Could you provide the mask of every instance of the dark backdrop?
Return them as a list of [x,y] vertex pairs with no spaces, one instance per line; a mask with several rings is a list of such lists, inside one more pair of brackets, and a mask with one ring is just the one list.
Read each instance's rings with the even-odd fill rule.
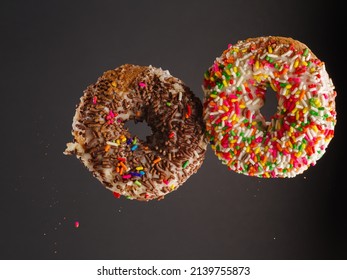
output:
[[[346,232],[346,191],[344,158],[346,154],[344,135],[346,126],[345,115],[342,107],[345,101],[344,87],[346,56],[341,38],[347,33],[344,25],[339,25],[339,7],[327,2],[294,0],[290,1],[267,0],[259,1],[110,1],[1,1],[0,12],[1,126],[0,258],[5,259],[347,259]],[[292,37],[307,44],[324,63],[337,89],[338,122],[335,136],[322,159],[303,174],[291,179],[259,179],[233,173],[220,163],[209,148],[203,167],[177,191],[168,195],[164,200],[146,203],[114,198],[85,168],[76,158],[63,155],[66,143],[72,139],[70,132],[75,107],[84,89],[105,71],[129,63],[162,67],[183,80],[202,99],[201,84],[204,72],[229,44],[239,40],[264,35],[278,35]],[[74,228],[74,221],[79,221],[80,227]]]

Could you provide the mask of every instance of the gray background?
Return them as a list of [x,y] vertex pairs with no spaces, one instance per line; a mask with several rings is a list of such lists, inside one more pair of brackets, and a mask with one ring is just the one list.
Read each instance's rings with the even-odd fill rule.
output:
[[[347,255],[346,232],[346,187],[343,162],[346,152],[343,135],[346,125],[342,106],[345,100],[343,91],[346,59],[341,39],[347,29],[339,27],[339,7],[332,3],[293,0],[289,1],[110,1],[0,1],[1,53],[1,130],[0,258],[5,259],[345,259]],[[114,198],[84,167],[76,158],[62,155],[66,142],[71,141],[70,129],[75,107],[84,89],[106,70],[115,68],[125,63],[162,67],[183,80],[202,99],[201,85],[204,72],[229,44],[243,39],[263,35],[280,35],[295,38],[307,44],[320,59],[324,61],[338,93],[337,101],[338,119],[336,134],[323,158],[315,166],[293,179],[259,179],[233,173],[220,163],[209,148],[203,166],[177,191],[168,195],[163,201],[146,203]],[[275,110],[268,106],[265,113],[269,114]],[[79,221],[80,228],[74,228],[74,221]]]

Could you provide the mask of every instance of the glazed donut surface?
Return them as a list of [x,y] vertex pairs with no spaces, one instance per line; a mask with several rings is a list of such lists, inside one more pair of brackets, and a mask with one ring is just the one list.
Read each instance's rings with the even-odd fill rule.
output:
[[[336,121],[335,100],[336,92],[322,61],[317,58],[305,44],[290,38],[269,36],[248,39],[229,46],[214,63],[205,74],[203,88],[205,94],[204,103],[204,116],[206,123],[207,136],[217,157],[232,170],[247,175],[262,177],[293,177],[305,171],[309,166],[314,165],[323,156],[329,143],[333,137]],[[270,86],[277,95],[278,103],[277,111],[267,122],[260,111],[266,99],[266,91]]]
[[[159,68],[126,64],[104,73],[95,84],[88,86],[81,98],[74,117],[72,134],[74,138],[73,142],[67,144],[66,154],[75,154],[104,186],[113,192],[116,197],[123,195],[129,199],[144,200],[161,199],[167,194],[175,190],[187,180],[202,164],[205,154],[207,144],[204,135],[204,126],[202,118],[202,106],[201,102],[182,81],[170,75],[170,73]],[[145,121],[153,132],[145,141],[130,133],[124,125],[129,119],[138,122]]]

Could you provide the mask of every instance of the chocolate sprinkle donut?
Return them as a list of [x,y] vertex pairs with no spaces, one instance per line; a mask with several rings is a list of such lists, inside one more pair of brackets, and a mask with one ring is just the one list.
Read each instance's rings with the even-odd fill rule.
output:
[[[68,143],[64,154],[68,155],[75,154],[82,162],[104,186],[113,192],[116,197],[124,196],[130,199],[145,201],[164,198],[165,195],[175,190],[187,180],[192,174],[196,173],[204,160],[207,144],[204,134],[204,125],[202,117],[202,103],[182,81],[159,68],[126,64],[104,73],[95,84],[88,86],[81,98],[74,117],[72,127],[73,143]],[[145,121],[152,130],[152,134],[144,141],[131,134],[124,125],[130,119],[136,123]]]

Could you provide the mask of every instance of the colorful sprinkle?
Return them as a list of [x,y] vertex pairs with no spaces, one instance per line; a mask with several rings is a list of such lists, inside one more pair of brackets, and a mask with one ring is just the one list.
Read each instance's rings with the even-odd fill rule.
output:
[[110,146],[118,147],[120,145],[114,142],[108,141],[107,141],[106,144]]
[[168,185],[169,183],[169,181],[165,179],[163,181],[165,185]]
[[133,177],[143,177],[141,176],[145,175],[140,172],[130,172],[129,174]]
[[106,153],[107,152],[110,150],[111,146],[107,144],[104,149]]
[[139,82],[139,86],[142,88],[148,87],[147,86],[147,84],[143,82]]
[[127,166],[122,162],[124,161],[120,161],[119,163],[121,167],[125,170],[127,170]]
[[135,182],[134,180],[134,184],[136,184],[138,186],[142,186],[141,181],[140,183],[137,179]]
[[106,120],[108,120],[108,122],[106,123],[110,124],[114,123],[114,121],[115,117],[119,114],[112,112],[114,111],[110,110],[108,115],[106,116]]
[[131,147],[131,151],[135,151],[138,147],[138,145],[134,145]]
[[182,165],[183,170],[184,169],[188,166],[189,162],[189,160],[185,161]]
[[191,106],[188,104],[187,105],[187,111],[185,117],[188,118],[191,116],[192,112]]

